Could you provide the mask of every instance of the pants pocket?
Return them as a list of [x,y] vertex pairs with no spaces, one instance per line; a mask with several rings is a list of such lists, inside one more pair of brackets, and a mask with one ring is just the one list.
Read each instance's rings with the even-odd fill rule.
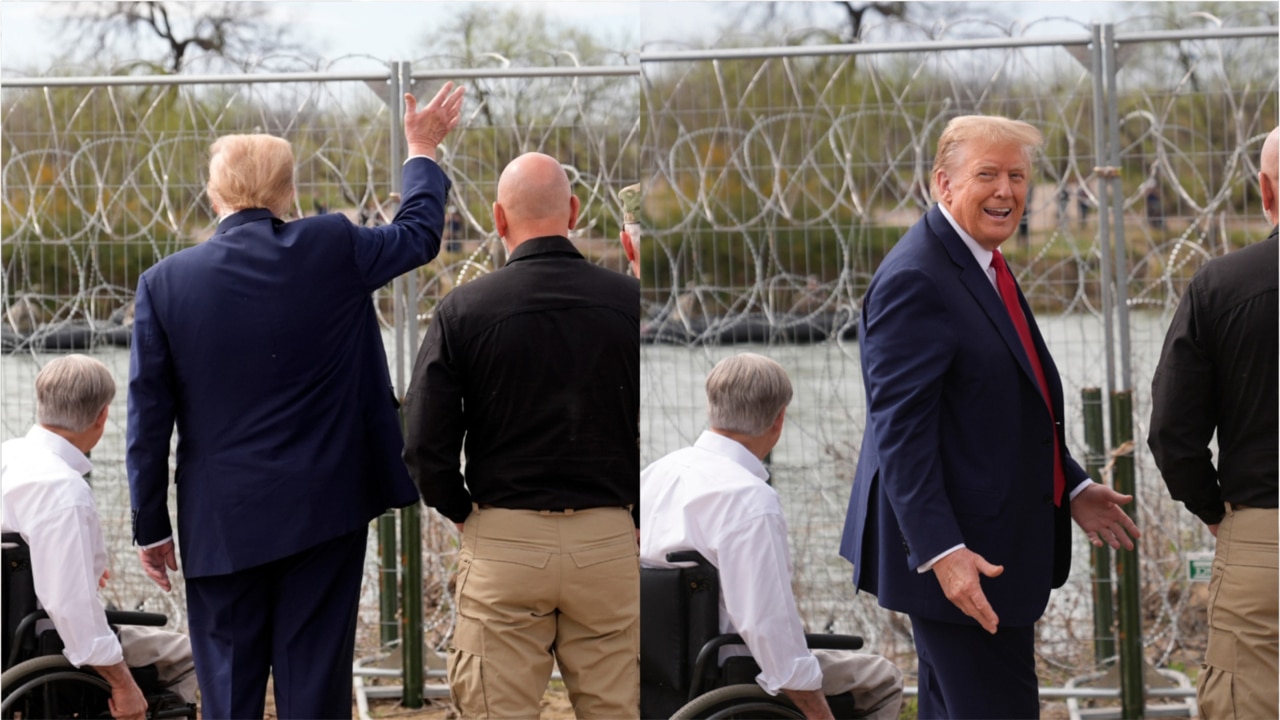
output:
[[616,560],[624,558],[638,558],[639,551],[637,543],[631,537],[621,541],[613,542],[597,547],[575,551],[570,554],[575,566],[580,569],[585,568],[612,560]]
[[1200,718],[1236,718],[1234,696],[1234,673],[1221,669],[1206,662],[1202,667],[1202,673],[1197,684],[1197,700]]
[[479,621],[458,615],[451,645],[448,654],[447,672],[451,700],[462,718],[487,718],[489,714],[484,681],[484,657],[483,626]]

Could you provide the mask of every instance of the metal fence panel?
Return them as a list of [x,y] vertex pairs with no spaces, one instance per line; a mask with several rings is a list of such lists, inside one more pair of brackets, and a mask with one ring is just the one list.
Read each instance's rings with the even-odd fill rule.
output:
[[[315,73],[304,79],[277,78],[265,83],[250,76],[165,79],[164,84],[115,85],[121,78],[94,78],[3,90],[3,297],[5,345],[2,439],[21,436],[34,421],[34,378],[58,342],[81,343],[114,371],[118,388],[106,434],[93,453],[93,483],[111,550],[113,578],[103,596],[118,606],[167,612],[179,627],[185,625],[185,601],[181,582],[167,595],[145,578],[131,550],[124,441],[130,303],[139,273],[162,258],[210,236],[217,225],[203,191],[210,143],[223,134],[267,131],[293,143],[298,194],[293,216],[339,211],[360,224],[385,224],[396,211],[392,180],[404,157],[393,157],[391,137],[401,126],[386,103],[391,71],[367,76]],[[497,66],[457,70],[446,58],[416,60],[414,92],[429,97],[444,79],[466,74],[469,96],[464,123],[441,148],[439,160],[453,182],[442,251],[437,259],[410,276],[408,293],[395,298],[389,285],[375,296],[393,369],[406,375],[436,302],[453,287],[499,267],[505,259],[489,211],[499,174],[507,161],[524,151],[543,151],[562,160],[583,207],[574,241],[592,261],[624,272],[626,263],[616,240],[622,217],[616,191],[639,181],[638,88],[635,68],[541,68],[522,59],[487,58]],[[426,640],[438,647],[452,629],[452,609],[447,587],[458,547],[452,525],[429,513],[423,523]],[[377,645],[377,559],[370,555],[362,609],[361,647]]]
[[[1100,177],[1095,167],[1094,95],[1087,26],[1049,42],[1022,36],[978,41],[932,35],[932,41],[796,51],[791,48],[742,48],[642,57],[645,96],[648,239],[644,252],[642,379],[642,463],[692,442],[705,425],[703,378],[719,358],[744,350],[766,353],[787,367],[797,388],[783,436],[771,459],[772,479],[788,515],[796,573],[792,585],[810,631],[860,632],[871,648],[914,666],[909,624],[851,588],[851,567],[836,554],[866,412],[854,329],[862,295],[881,258],[929,206],[929,177],[938,136],[949,118],[975,112],[1024,119],[1041,129],[1047,139],[1027,202],[1027,226],[1004,246],[1063,376],[1067,402],[1067,441],[1077,459],[1085,456],[1080,392],[1087,387],[1110,387],[1101,289],[1107,284],[1098,221]],[[1120,36],[1121,73],[1114,101],[1120,120],[1122,212],[1126,239],[1129,355],[1136,396],[1144,621],[1149,660],[1198,661],[1204,640],[1201,589],[1181,576],[1182,556],[1209,543],[1201,524],[1170,500],[1145,451],[1147,389],[1169,317],[1186,282],[1204,260],[1265,236],[1268,230],[1257,196],[1257,155],[1277,116],[1274,27],[1244,37],[1216,38],[1190,31],[1178,42],[1135,33]],[[1088,546],[1076,532],[1075,568],[1066,590],[1056,592],[1038,630],[1038,651],[1053,683],[1094,669]]]

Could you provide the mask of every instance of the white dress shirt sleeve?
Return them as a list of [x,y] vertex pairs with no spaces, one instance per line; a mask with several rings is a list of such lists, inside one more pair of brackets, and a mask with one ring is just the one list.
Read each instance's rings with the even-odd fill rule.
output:
[[771,695],[783,690],[816,690],[822,687],[822,674],[817,660],[807,647],[791,587],[791,566],[785,522],[780,514],[768,514],[747,519],[723,537],[723,543],[719,550],[719,575],[726,611],[733,626],[743,638],[762,671],[756,681]]
[[[93,507],[74,506],[32,516],[34,520],[26,524],[24,535],[30,549],[35,589],[42,607],[46,610],[65,646],[63,653],[71,664],[101,666],[117,664],[124,660],[120,643],[106,621],[104,608],[98,596],[98,581],[107,567],[107,555],[97,512]],[[7,503],[16,500],[8,496]]]

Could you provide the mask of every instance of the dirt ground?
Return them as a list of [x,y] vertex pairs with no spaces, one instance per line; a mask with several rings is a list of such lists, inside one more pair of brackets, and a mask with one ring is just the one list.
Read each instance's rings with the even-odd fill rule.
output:
[[[459,717],[447,700],[426,700],[423,708],[411,709],[403,707],[398,700],[371,700],[369,702],[369,717],[379,719],[412,720],[453,720]],[[560,682],[553,682],[544,696],[542,703],[541,720],[573,720],[575,716],[563,686]],[[277,720],[273,695],[269,687],[264,716],[264,720]],[[358,708],[353,701],[352,710],[352,718],[359,718]]]
[[[437,720],[452,720],[459,717],[446,700],[431,701],[421,709],[413,710],[402,707],[397,700],[371,700],[369,706],[369,714],[371,718],[403,719],[420,720],[429,718]],[[558,683],[553,683],[542,700],[542,711],[540,716],[541,720],[573,720],[575,716],[563,686]],[[353,718],[358,716],[353,706]]]

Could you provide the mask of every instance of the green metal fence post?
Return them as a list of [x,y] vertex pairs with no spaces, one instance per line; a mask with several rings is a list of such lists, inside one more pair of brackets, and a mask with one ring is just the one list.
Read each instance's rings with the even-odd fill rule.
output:
[[401,510],[401,542],[403,550],[402,625],[403,692],[401,704],[408,708],[419,708],[423,706],[423,665],[422,564],[420,517],[420,506],[415,504]]
[[[1110,549],[1106,544],[1093,548],[1091,557],[1093,568],[1094,640],[1096,663],[1104,665],[1115,657],[1116,651],[1114,633],[1115,612]],[[1100,388],[1086,388],[1081,391],[1084,420],[1084,430],[1087,447],[1085,470],[1095,482],[1103,482],[1102,471],[1106,458],[1102,396]]]
[[[1131,550],[1116,550],[1116,565],[1118,581],[1119,622],[1118,626],[1121,696],[1123,717],[1127,720],[1141,720],[1145,711],[1144,665],[1141,619],[1141,592],[1138,565],[1138,548]],[[1111,399],[1111,418],[1114,486],[1118,492],[1128,495],[1135,495],[1134,457],[1132,447],[1133,432],[1132,421],[1132,392],[1127,390],[1113,393]],[[1135,501],[1125,506],[1126,512],[1137,522]]]
[[389,646],[398,639],[398,603],[396,518],[394,511],[389,511],[378,518],[377,524],[380,563],[379,578],[380,640],[383,646]]
[[[402,609],[400,618],[403,686],[402,705],[408,708],[420,708],[423,704],[423,677],[422,547],[420,506],[416,503],[400,510],[402,585],[400,589]],[[397,386],[402,396],[408,390],[404,374],[407,359],[413,357],[417,335],[417,276],[412,272],[396,279],[394,300],[396,320],[396,354]],[[412,86],[412,62],[392,62],[392,139],[393,157],[398,160],[407,154],[400,119],[403,115],[403,96]],[[392,172],[392,190],[398,193],[402,190],[399,172]],[[406,333],[411,347],[405,347]]]

